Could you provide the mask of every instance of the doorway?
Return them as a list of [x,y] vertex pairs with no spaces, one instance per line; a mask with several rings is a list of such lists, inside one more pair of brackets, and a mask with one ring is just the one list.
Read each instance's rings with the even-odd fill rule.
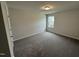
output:
[[[5,33],[7,34],[5,34],[7,39],[6,39],[8,44],[8,48],[10,49],[8,49],[10,52],[10,56],[13,57],[14,56],[13,49],[13,45],[14,47],[13,43],[13,39],[11,30],[10,21],[8,10],[8,8],[6,2],[0,2],[1,6],[1,10],[3,19],[2,19],[4,23],[5,32],[3,31],[1,32]],[[2,37],[2,36],[1,35],[1,37]],[[4,44],[5,44],[5,43],[4,42]],[[3,55],[3,54],[2,53],[2,55]]]

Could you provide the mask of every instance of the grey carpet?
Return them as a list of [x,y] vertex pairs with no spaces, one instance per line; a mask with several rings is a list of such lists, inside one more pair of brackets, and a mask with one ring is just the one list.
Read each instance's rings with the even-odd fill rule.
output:
[[62,36],[47,32],[43,32],[43,33],[38,34],[30,37],[19,40],[14,42],[14,49],[15,57],[79,57],[79,41],[74,39],[69,38]]

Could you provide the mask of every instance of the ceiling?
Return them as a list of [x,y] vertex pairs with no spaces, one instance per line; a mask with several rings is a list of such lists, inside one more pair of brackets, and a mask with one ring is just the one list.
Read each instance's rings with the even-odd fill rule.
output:
[[[25,9],[32,10],[48,13],[51,13],[60,12],[60,11],[72,9],[79,8],[79,1],[10,1],[12,2],[8,1],[7,3],[9,8],[14,8],[23,9],[27,10]],[[51,4],[54,8],[52,10],[48,11],[44,11],[40,9],[43,5],[47,4],[47,3]]]

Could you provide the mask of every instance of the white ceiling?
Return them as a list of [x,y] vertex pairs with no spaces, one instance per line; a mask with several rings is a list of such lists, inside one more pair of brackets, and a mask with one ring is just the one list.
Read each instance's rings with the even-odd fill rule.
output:
[[[79,8],[79,1],[10,1],[12,2],[8,1],[7,3],[9,8],[13,8],[24,9],[33,10],[42,12],[53,13],[64,10],[72,9]],[[46,4],[47,3],[51,4],[54,8],[52,10],[48,11],[43,11],[39,8],[42,6]]]

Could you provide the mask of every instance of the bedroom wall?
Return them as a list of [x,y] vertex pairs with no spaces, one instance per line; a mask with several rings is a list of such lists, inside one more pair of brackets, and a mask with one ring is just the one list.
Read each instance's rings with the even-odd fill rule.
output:
[[20,39],[33,35],[41,32],[45,31],[46,24],[45,15],[44,15],[39,12],[35,10],[31,10],[30,8],[30,10],[26,9],[21,9],[13,8],[9,8],[10,17],[11,21],[12,30],[14,38],[14,41]]
[[55,21],[54,28],[52,29],[48,29],[49,31],[59,34],[70,37],[74,38],[79,39],[79,9],[73,9],[75,10],[70,10],[57,13],[53,14],[50,15],[56,16],[55,17]]

